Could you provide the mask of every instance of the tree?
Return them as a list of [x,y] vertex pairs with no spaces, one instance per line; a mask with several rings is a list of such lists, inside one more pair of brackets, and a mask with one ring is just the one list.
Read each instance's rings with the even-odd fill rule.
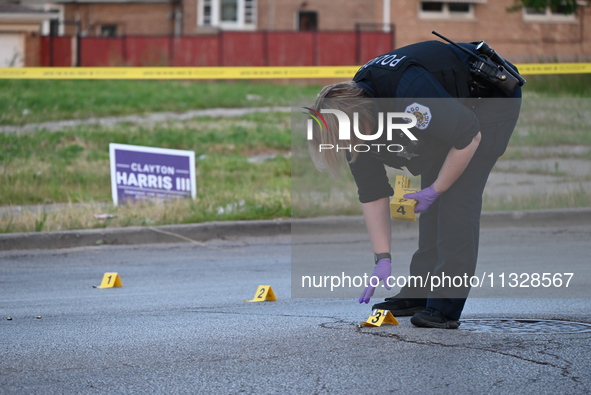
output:
[[591,0],[514,0],[513,6],[509,7],[507,11],[512,12],[517,11],[523,8],[532,8],[536,10],[544,10],[548,5],[551,9],[561,13],[568,14],[576,13],[579,6],[588,6],[591,4]]

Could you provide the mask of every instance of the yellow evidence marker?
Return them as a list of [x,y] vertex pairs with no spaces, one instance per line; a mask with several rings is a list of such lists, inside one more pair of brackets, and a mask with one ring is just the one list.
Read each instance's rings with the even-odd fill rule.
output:
[[267,285],[260,285],[256,290],[254,298],[251,300],[245,300],[245,302],[253,302],[272,301],[276,301],[277,299],[273,291],[271,286]]
[[359,323],[364,326],[380,327],[383,323],[395,325],[400,325],[399,321],[397,320],[389,310],[383,310],[375,309],[365,322]]
[[401,175],[397,175],[395,179],[394,195],[389,204],[392,219],[403,221],[416,222],[416,216],[414,211],[417,201],[413,199],[408,199],[404,198],[404,194],[418,192],[418,189],[409,188],[410,180],[408,177]]
[[101,285],[95,288],[105,288],[122,287],[123,285],[120,276],[115,272],[108,272],[104,274],[101,284],[99,284]]

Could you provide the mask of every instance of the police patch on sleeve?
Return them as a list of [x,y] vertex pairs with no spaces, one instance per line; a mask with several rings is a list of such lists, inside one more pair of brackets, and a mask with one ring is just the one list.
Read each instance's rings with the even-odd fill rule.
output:
[[416,102],[406,107],[405,112],[415,115],[417,122],[416,127],[420,130],[424,130],[428,127],[432,117],[430,109],[426,106]]

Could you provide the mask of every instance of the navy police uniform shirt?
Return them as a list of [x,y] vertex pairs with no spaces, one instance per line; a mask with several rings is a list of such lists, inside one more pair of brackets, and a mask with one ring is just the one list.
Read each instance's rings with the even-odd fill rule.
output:
[[[419,139],[415,154],[410,159],[385,150],[359,153],[357,160],[349,165],[358,188],[359,200],[363,203],[394,195],[393,190],[389,183],[384,165],[397,168],[405,167],[414,175],[419,175],[430,167],[443,161],[451,148],[464,149],[480,131],[479,120],[474,112],[457,98],[460,94],[470,92],[467,88],[469,82],[468,55],[453,47],[439,42],[427,42],[412,45],[375,58],[360,69],[353,80],[375,99],[396,97],[396,108],[388,111],[413,113],[417,118],[417,126],[409,130]],[[410,56],[405,56],[405,49],[414,47],[415,53],[423,45],[435,62],[448,62],[444,63],[432,63],[426,68]],[[438,73],[440,69],[446,69],[445,75]],[[465,83],[466,89],[462,90]]]

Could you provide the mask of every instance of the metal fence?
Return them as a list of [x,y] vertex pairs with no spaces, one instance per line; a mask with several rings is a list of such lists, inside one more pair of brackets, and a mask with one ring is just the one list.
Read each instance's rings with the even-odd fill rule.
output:
[[108,38],[104,37],[58,36],[41,36],[41,66],[52,66],[67,67],[74,66],[91,67],[140,66],[177,66],[181,67],[206,66],[341,66],[359,65],[378,55],[394,49],[394,34],[387,32],[365,31],[359,30],[344,32],[221,32],[214,35],[192,36],[129,36]]

